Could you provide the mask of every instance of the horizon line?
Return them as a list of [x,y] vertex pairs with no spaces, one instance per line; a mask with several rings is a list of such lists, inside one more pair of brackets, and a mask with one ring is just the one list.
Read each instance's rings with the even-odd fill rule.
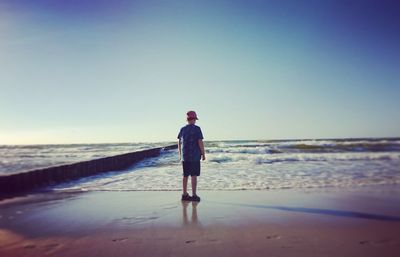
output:
[[[367,139],[372,140],[370,139],[383,140],[396,140],[396,139],[400,140],[400,136],[390,136],[388,137],[336,137],[328,138],[330,137],[324,138],[295,138],[263,139],[232,139],[210,140],[203,140],[206,142],[211,142],[234,141],[269,141],[273,142],[284,141],[298,141],[315,140],[319,141],[326,140],[358,140]],[[172,143],[177,140],[162,140],[160,141],[135,141],[127,142],[129,141],[113,142],[96,142],[98,143],[93,142],[89,143],[90,142],[62,143],[31,143],[25,144],[21,143],[9,144],[0,144],[0,146],[22,146],[45,145],[84,145],[91,144],[95,145],[116,144],[135,144],[158,143]]]

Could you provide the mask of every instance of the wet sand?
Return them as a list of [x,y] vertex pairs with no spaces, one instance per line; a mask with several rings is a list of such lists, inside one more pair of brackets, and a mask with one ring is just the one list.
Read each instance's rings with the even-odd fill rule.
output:
[[0,256],[132,256],[353,256],[397,256],[400,251],[400,186],[381,186],[350,189],[269,190],[263,191],[209,191],[201,192],[202,199],[201,203],[180,202],[180,192],[95,192],[41,193],[0,201]]

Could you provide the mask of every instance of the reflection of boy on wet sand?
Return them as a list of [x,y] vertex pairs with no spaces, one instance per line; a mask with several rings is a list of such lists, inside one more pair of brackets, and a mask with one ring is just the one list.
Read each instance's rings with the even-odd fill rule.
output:
[[[197,119],[197,114],[193,111],[189,111],[187,114],[187,120],[188,124],[181,128],[177,138],[179,139],[178,146],[180,159],[182,160],[183,174],[183,188],[182,201],[195,201],[200,202],[200,197],[196,195],[197,183],[197,177],[200,176],[200,159],[205,160],[205,154],[202,131],[199,127],[195,125]],[[188,176],[191,176],[192,196],[189,195],[187,191]]]
[[183,224],[186,225],[196,225],[200,222],[198,222],[197,208],[198,202],[191,202],[192,204],[192,211],[191,220],[189,221],[187,212],[187,208],[189,204],[189,202],[187,201],[182,201],[182,206],[183,214],[182,212],[183,220]]

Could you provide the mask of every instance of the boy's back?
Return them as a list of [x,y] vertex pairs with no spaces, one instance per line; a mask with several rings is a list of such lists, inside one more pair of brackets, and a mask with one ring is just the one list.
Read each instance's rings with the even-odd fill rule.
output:
[[185,161],[200,161],[201,157],[201,154],[198,142],[199,139],[203,139],[202,131],[201,131],[200,127],[194,124],[189,124],[183,127],[182,127],[177,138],[181,140],[182,146],[182,160]]

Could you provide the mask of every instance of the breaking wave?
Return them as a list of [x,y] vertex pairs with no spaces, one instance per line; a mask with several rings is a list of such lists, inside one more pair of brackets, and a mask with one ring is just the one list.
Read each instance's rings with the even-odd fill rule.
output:
[[[202,165],[201,175],[198,186],[200,190],[257,190],[291,188],[352,187],[374,185],[400,184],[400,139],[341,139],[337,140],[291,140],[269,141],[230,141],[206,142],[207,160]],[[160,157],[147,159],[122,172],[111,172],[57,186],[54,190],[117,191],[152,191],[181,190],[181,168],[176,150],[165,151]]]

